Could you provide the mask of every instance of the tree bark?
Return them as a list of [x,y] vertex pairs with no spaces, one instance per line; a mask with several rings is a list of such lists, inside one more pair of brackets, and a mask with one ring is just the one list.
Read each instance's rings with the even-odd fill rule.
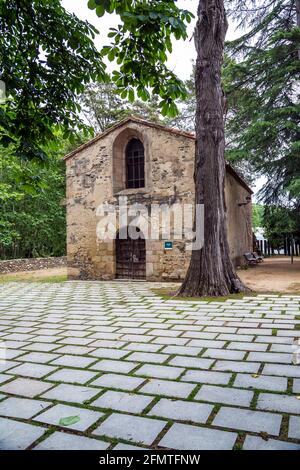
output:
[[201,249],[192,251],[190,265],[185,279],[177,294],[181,296],[223,296],[231,293],[248,291],[236,274],[230,257],[227,233],[225,198],[225,161],[224,110],[225,102],[221,82],[221,69],[223,61],[224,43],[228,25],[223,0],[200,0],[198,8],[198,18],[195,30],[195,42],[197,54],[195,83],[196,87],[196,140],[195,163],[195,203],[204,205],[204,245]]

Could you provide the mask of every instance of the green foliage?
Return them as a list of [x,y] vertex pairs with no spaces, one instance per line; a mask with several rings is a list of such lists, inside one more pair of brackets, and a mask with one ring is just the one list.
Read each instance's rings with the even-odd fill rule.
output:
[[[234,98],[231,94],[227,102],[227,118],[225,121],[225,138],[226,140],[225,155],[226,160],[230,162],[237,172],[250,184],[255,180],[256,176],[253,166],[253,164],[246,159],[240,158],[240,149],[236,149],[234,145],[236,137],[236,132],[232,129],[230,117],[234,115],[236,111],[237,103],[241,106],[240,97],[237,92]],[[191,132],[195,131],[196,102],[195,81],[195,64],[192,62],[192,71],[189,79],[184,82],[185,87],[187,91],[187,95],[185,98],[178,101],[179,109],[179,114],[174,118],[167,118],[165,121],[166,125],[172,126],[181,129]],[[225,56],[222,80],[223,80],[223,87],[228,89],[228,86],[231,82],[232,78],[229,79],[227,71],[227,65],[231,60]]]
[[299,126],[300,108],[299,104],[300,40],[300,29],[297,25],[296,4],[295,0],[271,0],[267,2],[260,2],[253,0],[226,0],[232,8],[232,14],[242,25],[248,27],[248,32],[238,39],[227,44],[228,51],[236,60],[229,60],[225,69],[225,89],[230,101],[235,104],[234,113],[229,116],[228,130],[235,137],[230,150],[230,159],[250,162],[256,171],[267,176],[268,180],[261,193],[262,199],[268,203],[282,204],[287,197],[297,205],[300,198],[300,135]]
[[289,208],[282,206],[265,206],[264,209],[263,220],[264,234],[265,236],[274,248],[278,249],[282,248],[284,239],[287,237],[290,238],[292,235],[296,240],[300,240],[300,216],[299,209]]
[[264,225],[264,206],[259,204],[253,204],[252,207],[252,223],[253,229],[254,231],[259,228],[262,228]]
[[75,15],[67,13],[58,0],[4,0],[0,0],[0,79],[5,83],[7,100],[0,105],[0,143],[4,146],[14,146],[16,155],[22,158],[36,158],[40,160],[46,160],[45,146],[49,141],[55,139],[55,131],[59,128],[63,129],[66,138],[72,139],[74,130],[87,131],[78,114],[79,108],[77,97],[83,91],[86,84],[91,80],[104,80],[106,76],[103,61],[93,42],[97,30],[87,22],[79,20]]
[[70,150],[70,142],[62,139],[61,135],[56,135],[56,140],[42,149],[48,156],[47,164],[41,166],[38,159],[26,160],[20,160],[15,154],[13,148],[5,148],[0,146],[0,238],[0,258],[4,259],[28,257],[60,256],[65,254],[66,227],[65,216],[65,210],[61,202],[65,196],[65,166],[61,157]]
[[143,118],[151,121],[164,123],[159,112],[158,96],[151,96],[150,100],[146,102],[140,100],[136,100],[132,103],[125,99],[120,98],[116,85],[113,83],[94,83],[88,85],[81,97],[82,111],[85,117],[93,129],[97,132],[102,132],[109,127],[119,121],[131,115]]
[[121,98],[128,98],[130,102],[134,101],[136,93],[138,98],[144,101],[150,99],[149,90],[161,98],[159,103],[161,114],[173,117],[177,114],[177,108],[175,100],[186,96],[184,85],[166,65],[168,54],[172,52],[172,37],[187,39],[186,25],[190,22],[193,15],[189,11],[177,8],[175,0],[162,1],[156,0],[147,1],[143,0],[89,0],[88,4],[89,8],[95,10],[96,14],[101,17],[106,13],[117,13],[120,17],[121,21],[117,28],[111,28],[109,35],[112,41],[110,45],[104,47],[102,51],[103,56],[107,56],[110,61],[116,61],[120,69],[113,72],[112,77],[120,92]]
[[195,63],[191,63],[192,71],[189,79],[187,79],[184,83],[185,88],[187,92],[186,96],[177,102],[179,110],[178,116],[172,118],[172,117],[167,118],[167,125],[171,126],[191,132],[195,131],[196,104],[195,81]]

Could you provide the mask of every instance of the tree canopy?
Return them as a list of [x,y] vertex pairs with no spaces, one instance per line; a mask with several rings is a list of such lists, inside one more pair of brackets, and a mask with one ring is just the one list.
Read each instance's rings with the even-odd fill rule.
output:
[[150,98],[150,90],[156,95],[160,97],[159,106],[162,114],[173,116],[177,115],[177,108],[175,100],[186,96],[184,84],[167,66],[168,53],[172,53],[172,38],[187,39],[187,25],[193,16],[188,10],[178,8],[175,0],[162,1],[158,0],[89,0],[88,5],[100,18],[106,13],[117,13],[120,17],[120,23],[117,28],[111,28],[108,36],[111,40],[111,44],[106,46],[102,49],[102,54],[112,61],[116,60],[119,69],[113,71],[112,78],[118,89],[122,98],[127,98],[133,103],[137,92],[137,97],[145,101]]
[[87,130],[80,119],[77,95],[83,91],[86,84],[91,80],[105,80],[105,68],[101,54],[97,50],[93,41],[97,30],[87,22],[79,20],[75,15],[66,12],[59,0],[31,0],[0,0],[0,79],[5,83],[7,100],[0,105],[0,141],[2,145],[14,145],[16,155],[23,158],[31,158],[46,159],[46,154],[42,147],[51,139],[55,139],[55,131],[58,127],[64,130],[65,135],[71,138],[76,129]]
[[160,99],[154,95],[146,102],[136,99],[132,103],[126,98],[122,99],[119,95],[118,89],[114,83],[110,82],[106,83],[90,83],[85,89],[80,98],[80,102],[85,118],[95,132],[102,132],[109,127],[119,121],[130,115],[134,115],[148,120],[154,122],[165,122],[159,111],[158,101]]
[[300,238],[300,224],[299,209],[289,208],[282,206],[264,206],[263,220],[264,236],[274,248],[279,249],[283,247],[286,237],[290,242],[292,237],[299,242]]
[[25,160],[21,159],[16,156],[12,147],[6,148],[0,145],[0,259],[24,258],[65,255],[66,247],[66,225],[65,208],[62,203],[65,196],[65,167],[62,156],[73,148],[69,141],[62,138],[61,133],[56,133],[56,140],[41,149],[47,156],[47,162],[41,165],[35,159]]

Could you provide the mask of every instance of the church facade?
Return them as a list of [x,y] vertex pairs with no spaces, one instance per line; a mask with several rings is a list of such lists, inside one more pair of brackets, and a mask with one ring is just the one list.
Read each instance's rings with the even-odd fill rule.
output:
[[[194,166],[195,138],[193,134],[169,128],[134,117],[130,117],[113,126],[65,157],[67,189],[66,201],[67,211],[67,241],[68,273],[69,279],[144,279],[154,281],[183,280],[189,263],[191,244],[186,231],[182,229],[182,237],[178,233],[178,226],[189,226],[194,202],[194,183],[193,178]],[[236,267],[244,263],[243,253],[252,250],[252,232],[251,189],[228,163],[226,169],[225,192],[228,235],[231,258]]]

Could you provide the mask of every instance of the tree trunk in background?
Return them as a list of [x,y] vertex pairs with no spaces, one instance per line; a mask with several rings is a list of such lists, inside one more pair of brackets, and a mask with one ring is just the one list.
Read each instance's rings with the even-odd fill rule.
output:
[[198,19],[195,31],[195,42],[197,54],[195,83],[196,87],[196,99],[197,103],[196,120],[195,185],[196,204],[204,204],[204,245],[202,249],[192,251],[190,265],[185,279],[178,293],[182,296],[221,296],[236,292],[244,292],[248,290],[242,283],[236,274],[230,258],[227,234],[225,199],[225,167],[224,106],[225,102],[221,84],[221,69],[223,60],[224,42],[228,24],[226,17],[223,0],[200,0],[198,8]]

